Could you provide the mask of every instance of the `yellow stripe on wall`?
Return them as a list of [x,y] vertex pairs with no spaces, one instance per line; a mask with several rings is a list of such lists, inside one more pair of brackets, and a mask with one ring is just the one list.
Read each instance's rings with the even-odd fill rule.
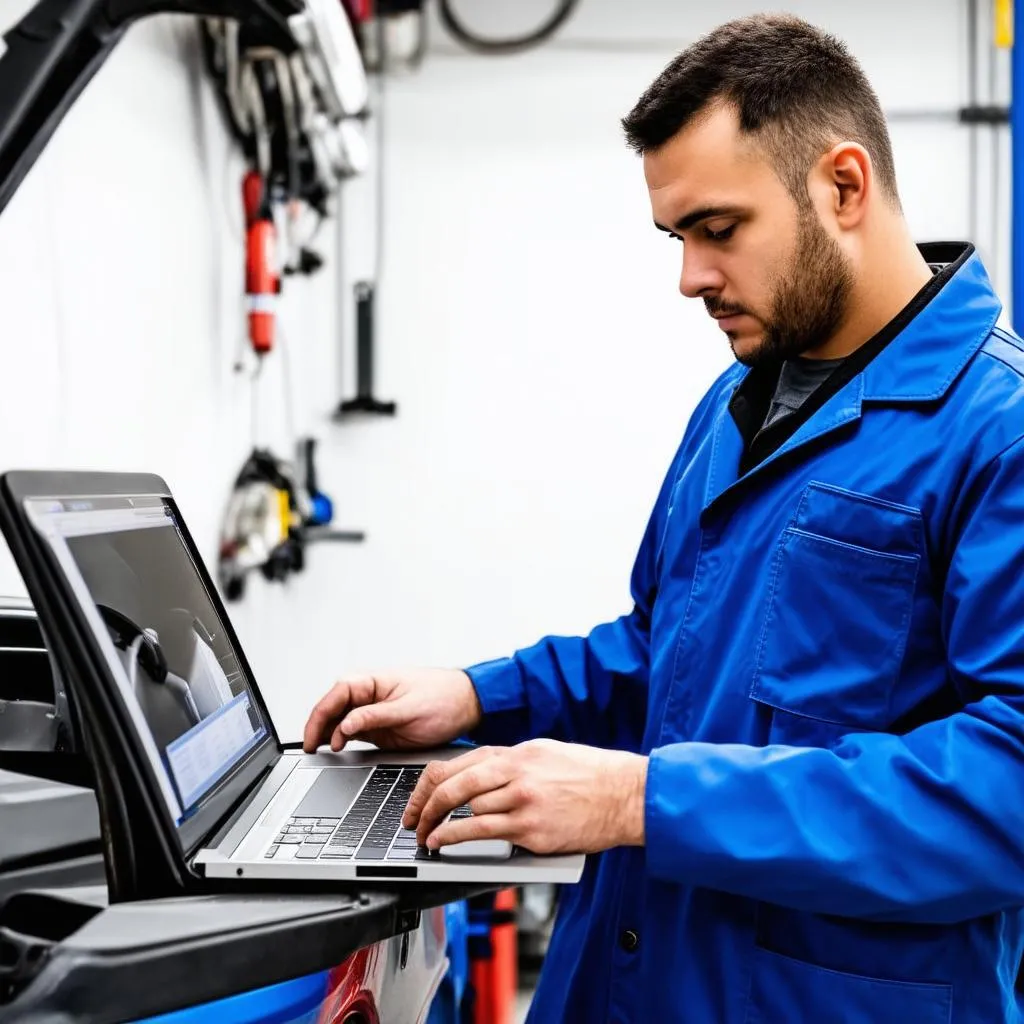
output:
[[1002,48],[1009,48],[1013,46],[1014,38],[1014,19],[1013,0],[995,0],[994,12],[995,16],[994,30],[995,34],[995,46]]

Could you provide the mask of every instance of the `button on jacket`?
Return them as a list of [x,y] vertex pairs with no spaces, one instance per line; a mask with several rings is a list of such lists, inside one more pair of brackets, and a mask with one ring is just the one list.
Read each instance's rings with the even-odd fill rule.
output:
[[743,436],[750,431],[747,368],[731,366],[698,405],[657,499],[632,574],[633,611],[581,638],[549,637],[513,656],[469,669],[486,715],[474,740],[509,744],[539,735],[650,755],[645,804],[646,845],[589,857],[581,883],[566,888],[530,1021],[722,1024],[993,1024],[1019,1020],[1014,982],[1021,955],[1024,894],[1024,342],[995,325],[1001,308],[978,257],[967,246],[945,271],[931,296],[830,392],[825,391],[791,435],[752,461]]

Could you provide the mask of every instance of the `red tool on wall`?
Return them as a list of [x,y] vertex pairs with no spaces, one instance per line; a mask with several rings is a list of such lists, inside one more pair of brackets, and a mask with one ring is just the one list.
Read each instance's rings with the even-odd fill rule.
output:
[[360,24],[370,21],[373,16],[374,0],[342,0],[343,5],[353,22]]
[[245,285],[249,338],[254,352],[261,357],[271,351],[275,342],[277,304],[281,286],[281,279],[277,264],[277,232],[263,176],[254,169],[244,175],[242,189],[246,223],[246,281]]

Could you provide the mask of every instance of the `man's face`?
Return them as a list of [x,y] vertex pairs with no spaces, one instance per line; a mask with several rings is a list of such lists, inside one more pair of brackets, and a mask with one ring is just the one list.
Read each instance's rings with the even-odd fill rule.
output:
[[684,253],[680,290],[687,297],[700,298],[725,333],[737,359],[747,365],[788,358],[819,346],[835,333],[845,317],[853,277],[848,258],[824,228],[811,202],[800,208],[754,141],[740,136],[735,108],[719,104],[656,151],[645,155],[644,167],[656,224],[682,240]]

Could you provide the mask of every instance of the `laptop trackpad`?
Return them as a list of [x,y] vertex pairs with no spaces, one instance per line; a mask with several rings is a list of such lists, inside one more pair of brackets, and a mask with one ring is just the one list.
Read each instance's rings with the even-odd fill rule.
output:
[[322,769],[318,777],[292,815],[296,817],[317,818],[343,818],[368,777],[375,770],[371,767],[343,767]]

